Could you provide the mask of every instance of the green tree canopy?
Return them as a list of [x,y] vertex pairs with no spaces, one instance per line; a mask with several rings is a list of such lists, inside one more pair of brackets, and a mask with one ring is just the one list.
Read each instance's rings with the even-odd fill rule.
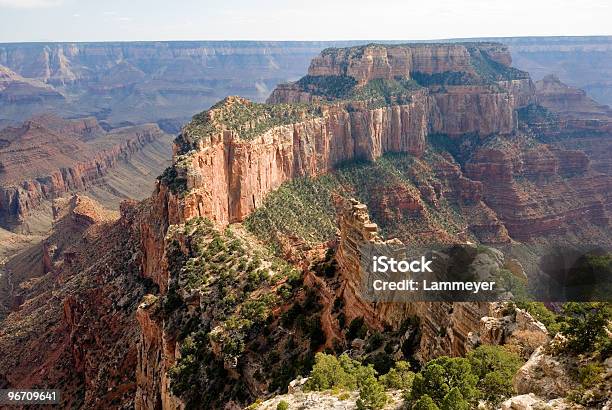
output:
[[457,387],[453,387],[449,392],[444,398],[441,404],[441,408],[445,410],[469,410],[470,406],[468,402],[464,399],[461,393]]
[[454,387],[458,388],[463,398],[468,402],[477,399],[479,395],[476,386],[478,378],[473,372],[469,361],[464,358],[451,358],[442,356],[427,363],[423,369],[415,376],[413,383],[412,390],[409,396],[409,400],[419,400],[423,395],[427,395],[431,397],[437,405],[441,404],[444,398]]
[[412,406],[412,410],[440,410],[440,409],[429,395],[425,394],[426,395],[421,396],[419,400]]

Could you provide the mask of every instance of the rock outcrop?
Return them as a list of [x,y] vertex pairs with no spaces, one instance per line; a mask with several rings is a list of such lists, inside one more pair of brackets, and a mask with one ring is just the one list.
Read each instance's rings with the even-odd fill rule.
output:
[[28,218],[42,203],[72,191],[84,190],[93,185],[108,173],[119,161],[129,159],[131,155],[162,137],[164,133],[155,125],[146,125],[116,129],[110,132],[105,132],[94,119],[66,121],[55,117],[46,116],[33,119],[16,128],[10,127],[3,130],[0,134],[0,140],[4,142],[0,148],[0,223],[3,227],[28,231]]
[[64,101],[65,97],[60,92],[56,91],[53,87],[35,79],[25,78],[0,64],[0,104],[13,104],[19,106],[24,106],[30,104],[60,103]]
[[[471,302],[370,302],[363,293],[364,285],[367,281],[367,274],[363,269],[361,261],[372,259],[365,254],[373,244],[398,246],[402,243],[395,239],[384,242],[379,233],[377,225],[371,222],[365,205],[356,202],[340,205],[339,227],[340,231],[338,244],[337,259],[343,282],[342,296],[345,302],[345,310],[348,319],[363,317],[371,327],[381,329],[387,326],[398,328],[404,320],[415,316],[419,319],[421,336],[418,354],[419,359],[426,361],[441,355],[462,356],[480,343],[499,344],[514,344],[531,352],[538,346],[548,341],[548,331],[527,313],[519,309],[515,314],[505,314],[505,303]],[[489,269],[498,270],[504,265],[504,256],[500,253],[500,261],[491,261],[492,265]]]

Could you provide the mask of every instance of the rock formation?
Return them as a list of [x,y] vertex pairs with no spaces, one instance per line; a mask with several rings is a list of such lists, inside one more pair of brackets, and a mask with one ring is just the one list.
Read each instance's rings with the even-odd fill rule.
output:
[[[519,310],[512,317],[504,314],[505,303],[464,302],[410,302],[406,303],[388,302],[369,302],[363,293],[363,287],[367,279],[361,261],[373,243],[383,244],[377,225],[371,222],[365,205],[354,202],[340,206],[337,261],[344,280],[342,294],[349,319],[361,316],[374,328],[383,328],[387,325],[397,329],[402,322],[412,316],[419,317],[421,338],[418,354],[424,362],[440,355],[463,356],[473,347],[481,343],[496,344],[510,343],[533,349],[548,341],[548,331],[527,313]],[[500,254],[500,260],[492,261],[492,269],[499,270],[511,261]],[[395,239],[386,243],[402,245]],[[371,258],[366,255],[366,261]]]
[[0,139],[3,143],[0,149],[0,222],[4,228],[28,230],[27,218],[40,207],[42,203],[72,191],[84,190],[93,185],[108,173],[119,161],[128,159],[137,151],[161,138],[165,134],[155,125],[147,125],[122,128],[106,132],[98,124],[95,119],[89,118],[81,120],[66,121],[50,116],[36,117],[18,127],[8,127],[0,132]]
[[[336,259],[338,266],[319,276],[311,263],[320,259],[330,244],[307,248],[295,240],[304,256],[287,259],[304,270],[304,288],[293,289],[280,261],[260,259],[264,247],[248,231],[237,235],[221,228],[242,220],[260,206],[266,195],[290,179],[325,175],[346,160],[378,160],[384,153],[398,152],[424,158],[435,143],[441,153],[433,155],[431,175],[409,193],[379,190],[383,203],[413,217],[435,213],[436,202],[452,201],[473,231],[498,243],[542,237],[568,229],[572,220],[582,225],[571,232],[598,226],[604,234],[609,227],[609,179],[592,169],[587,152],[560,144],[542,144],[525,120],[519,129],[517,111],[534,103],[534,88],[526,74],[511,68],[508,51],[500,44],[457,44],[382,47],[377,45],[325,52],[313,62],[307,80],[280,87],[271,97],[272,104],[257,104],[232,96],[195,117],[176,140],[174,163],[159,179],[154,196],[139,204],[123,203],[118,221],[99,220],[84,199],[72,199],[70,211],[58,212],[78,227],[72,247],[48,239],[41,251],[41,277],[20,285],[18,309],[9,314],[0,332],[0,350],[13,352],[0,369],[0,379],[17,386],[56,385],[62,381],[69,395],[64,405],[93,407],[182,408],[189,406],[173,394],[180,386],[172,385],[171,376],[198,383],[228,407],[241,405],[253,397],[269,395],[279,388],[261,375],[273,368],[279,381],[303,356],[280,356],[280,351],[332,348],[343,336],[335,304],[339,304],[347,322],[362,317],[367,329],[398,332],[407,319],[418,317],[417,359],[426,360],[442,354],[463,355],[479,343],[506,343],[528,352],[548,339],[547,331],[526,312],[501,304],[470,302],[371,303],[361,293],[360,249],[369,243],[384,241],[363,204],[352,203],[340,209]],[[62,166],[48,178],[32,177],[21,190],[35,193],[25,201],[15,201],[17,194],[3,195],[16,216],[31,202],[90,182],[119,156],[128,154],[147,132],[130,142],[117,143],[75,168]],[[524,276],[519,263],[501,252],[492,250],[478,261],[482,270],[509,270]],[[54,132],[54,143],[77,148],[90,145],[99,131],[89,125],[75,127],[88,134],[66,142],[65,133]],[[32,123],[22,129],[11,128],[4,151],[37,127]],[[130,78],[140,78],[145,70],[125,64],[118,72]],[[282,322],[296,309],[305,330]],[[240,249],[245,259],[228,262],[229,248]],[[464,241],[447,232],[435,232],[451,243]],[[265,268],[263,274],[250,266],[254,255]],[[347,84],[353,87],[339,96],[329,92]],[[61,82],[75,79],[63,64]],[[366,341],[354,339],[351,348],[359,349]],[[249,246],[243,249],[239,239],[249,238]],[[53,350],[40,348],[50,340]],[[246,289],[259,279],[262,286]],[[22,323],[30,323],[23,337]],[[473,218],[465,209],[480,214]],[[73,396],[83,402],[68,402]],[[559,190],[568,200],[560,201]]]

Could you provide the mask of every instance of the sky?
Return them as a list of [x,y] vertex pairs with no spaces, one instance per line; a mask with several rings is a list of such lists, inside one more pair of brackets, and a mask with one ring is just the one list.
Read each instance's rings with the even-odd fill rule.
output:
[[612,35],[612,1],[608,0],[381,0],[214,0],[0,0],[0,42],[53,41],[121,41],[154,40],[414,40],[483,37],[581,35]]

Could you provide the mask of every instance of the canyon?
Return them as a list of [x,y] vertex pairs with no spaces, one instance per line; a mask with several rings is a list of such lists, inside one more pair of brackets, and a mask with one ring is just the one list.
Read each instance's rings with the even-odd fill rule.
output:
[[[316,350],[357,351],[378,333],[392,356],[423,362],[440,355],[461,356],[480,343],[509,345],[526,357],[551,338],[545,327],[524,310],[493,303],[371,303],[361,293],[360,251],[371,242],[393,241],[415,246],[415,237],[426,237],[427,243],[466,244],[484,268],[496,272],[505,269],[518,278],[528,276],[510,245],[524,244],[534,249],[551,241],[593,240],[609,248],[612,181],[609,158],[600,151],[609,147],[608,111],[550,77],[534,84],[528,74],[512,67],[509,49],[500,43],[372,45],[326,50],[312,60],[306,78],[276,87],[265,104],[229,96],[185,124],[175,142],[173,164],[158,178],[152,196],[140,202],[124,201],[117,212],[110,212],[83,195],[55,198],[110,174],[118,157],[137,156],[143,141],[151,143],[163,133],[153,124],[106,130],[94,119],[69,121],[46,118],[44,136],[54,136],[47,146],[27,142],[39,138],[40,120],[5,129],[2,149],[9,153],[17,143],[43,157],[52,155],[58,163],[37,162],[35,169],[7,161],[0,175],[12,183],[28,182],[3,195],[16,220],[24,216],[30,202],[53,199],[53,231],[35,251],[40,275],[17,280],[31,253],[21,253],[5,263],[15,279],[0,336],[0,349],[11,354],[0,363],[0,386],[62,386],[65,406],[135,408],[243,407],[257,398],[284,391],[294,377],[306,370]],[[333,234],[315,243],[295,232],[256,231],[248,229],[275,194],[294,181],[308,181],[322,203],[334,202],[335,208],[317,215],[317,222],[332,213]],[[56,77],[43,72],[47,82],[65,83],[76,74],[63,66]],[[288,227],[306,224],[304,213],[287,217]],[[301,193],[295,189],[281,207],[289,210]],[[325,190],[324,180],[336,176],[341,183]],[[107,145],[90,155],[99,134]],[[365,175],[372,169],[390,178]],[[270,218],[284,217],[283,212],[272,212]]]
[[[23,121],[34,115],[51,111],[62,117],[93,116],[114,126],[157,121],[166,131],[177,132],[180,126],[195,114],[228,95],[239,95],[255,101],[264,101],[277,84],[301,77],[312,59],[322,50],[329,47],[346,47],[360,43],[343,41],[315,42],[260,42],[184,41],[186,42],[54,43],[0,44],[0,65],[4,76],[13,77],[11,88],[5,91],[0,85],[0,126]],[[612,104],[610,89],[610,63],[612,56],[609,37],[550,37],[494,38],[486,40],[507,44],[516,67],[530,73],[535,81],[554,73],[565,83],[585,90],[597,100],[605,104]],[[471,40],[444,40],[450,42]]]
[[[75,120],[66,120],[50,115],[43,115],[29,120],[17,127],[8,127],[0,132],[1,147],[0,152],[0,224],[3,228],[24,233],[44,233],[51,225],[44,220],[50,221],[49,206],[51,200],[62,195],[100,185],[106,176],[118,165],[129,161],[131,157],[140,151],[149,149],[157,143],[164,154],[168,155],[170,138],[156,124],[119,128],[106,132],[94,117]],[[141,199],[149,195],[154,187],[150,176],[143,190],[134,189],[132,198]],[[107,197],[118,197],[114,200],[107,198],[106,204],[116,209],[120,200],[128,198],[110,187]],[[160,173],[167,161],[160,163],[150,163],[148,172]]]

